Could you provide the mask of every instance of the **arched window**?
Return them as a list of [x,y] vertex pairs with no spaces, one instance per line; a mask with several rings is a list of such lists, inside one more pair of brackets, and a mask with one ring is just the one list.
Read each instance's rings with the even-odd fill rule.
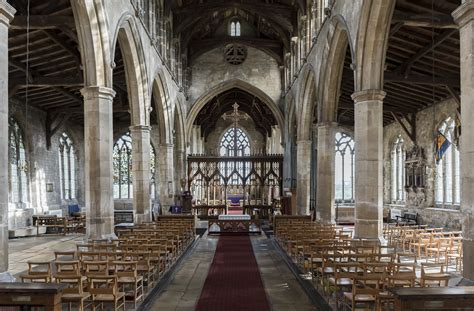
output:
[[152,200],[156,199],[156,180],[155,176],[156,170],[156,156],[155,151],[153,145],[150,144],[150,168],[151,172],[150,187],[150,197]]
[[113,163],[114,179],[113,177],[114,198],[119,199],[129,199],[133,197],[132,172],[132,142],[131,137],[129,132],[128,132],[122,136],[118,139],[114,145],[113,154]]
[[59,139],[59,161],[60,175],[61,195],[63,199],[68,200],[74,199],[76,195],[76,172],[75,151],[73,143],[69,136],[65,133],[63,133]]
[[445,207],[447,207],[460,204],[460,167],[459,152],[457,146],[453,142],[455,141],[456,121],[450,117],[443,121],[438,130],[439,134],[443,136],[447,140],[445,150],[441,157],[438,161],[436,167],[436,203]]
[[235,37],[240,37],[241,35],[241,26],[240,21],[237,20],[233,20],[230,24],[230,36]]
[[391,192],[392,202],[401,202],[405,201],[404,181],[405,179],[405,168],[404,164],[405,160],[405,155],[404,140],[399,134],[392,145],[391,158]]
[[341,202],[350,203],[354,202],[354,140],[347,133],[337,132],[335,138],[335,198],[337,202]]
[[250,142],[248,137],[240,128],[230,127],[223,136],[220,145],[220,156],[242,156],[250,154]]
[[22,203],[27,203],[29,198],[28,183],[28,178],[27,174],[28,170],[28,165],[26,159],[26,151],[24,143],[23,132],[14,118],[10,118],[9,123],[9,193],[10,203],[20,203],[17,207],[22,207]]

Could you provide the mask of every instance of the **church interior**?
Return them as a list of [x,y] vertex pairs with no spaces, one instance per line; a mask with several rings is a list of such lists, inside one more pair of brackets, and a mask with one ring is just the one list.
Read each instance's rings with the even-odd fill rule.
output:
[[0,0],[0,253],[0,311],[49,310],[188,310],[474,310],[474,0],[55,0]]

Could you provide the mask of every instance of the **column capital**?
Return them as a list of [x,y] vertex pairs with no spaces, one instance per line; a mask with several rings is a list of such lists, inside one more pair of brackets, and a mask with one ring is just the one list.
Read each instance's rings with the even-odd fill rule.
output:
[[298,145],[311,144],[312,142],[312,140],[297,140],[296,143]]
[[85,87],[80,90],[85,100],[88,100],[93,99],[99,97],[105,99],[113,100],[116,94],[116,92],[111,88],[99,86],[87,86],[89,87]]
[[382,90],[372,89],[374,90],[366,90],[360,91],[353,93],[351,97],[355,102],[356,103],[368,101],[383,101],[384,97],[386,96],[386,92]]
[[159,144],[159,148],[174,148],[174,144],[168,143],[161,143],[163,144]]
[[336,128],[338,125],[338,123],[333,121],[322,121],[317,123],[316,126],[318,129],[321,128],[332,128],[330,127]]
[[129,127],[129,130],[132,132],[146,132],[150,133],[151,131],[151,127],[147,125],[133,125]]
[[454,11],[452,13],[453,18],[456,24],[458,24],[461,28],[469,22],[474,20],[474,1],[472,0],[466,0]]
[[16,9],[9,4],[6,0],[0,0],[0,23],[2,23],[8,27],[10,23],[14,17],[15,12],[16,14]]

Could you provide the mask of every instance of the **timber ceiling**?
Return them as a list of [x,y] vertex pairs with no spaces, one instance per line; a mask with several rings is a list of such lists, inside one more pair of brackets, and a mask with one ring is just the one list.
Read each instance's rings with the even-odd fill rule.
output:
[[221,118],[224,113],[231,112],[233,111],[233,106],[236,102],[239,106],[239,111],[247,113],[254,122],[257,130],[265,136],[266,135],[271,136],[271,127],[278,124],[271,110],[257,97],[245,91],[238,88],[234,88],[220,94],[208,102],[200,111],[194,123],[201,126],[201,132],[203,137],[206,138],[215,129],[217,121]]
[[[297,30],[297,11],[298,5],[304,10],[304,1],[280,0],[228,0],[224,1],[214,0],[184,0],[170,2],[169,7],[173,13],[173,19],[175,26],[174,33],[181,36],[182,46],[187,47],[188,57],[190,63],[197,57],[205,52],[222,45],[233,43],[243,44],[260,49],[268,54],[281,64],[285,50],[290,51],[290,38]],[[238,15],[255,29],[255,35],[249,36],[235,37],[216,35],[216,31],[224,26],[225,20]]]
[[[412,119],[412,114],[424,109],[444,99],[453,98],[459,103],[460,81],[460,54],[459,32],[450,14],[461,4],[461,0],[397,0],[396,6],[392,21],[386,58],[386,65],[384,77],[384,90],[388,94],[384,100],[384,125],[390,124],[398,119],[405,117]],[[350,68],[351,59],[349,51],[346,55],[339,108],[339,122],[346,125],[352,126],[354,122],[354,105],[350,95],[354,92],[354,85],[353,74]]]
[[[65,121],[70,121],[83,126],[83,113],[84,109],[83,100],[80,90],[83,86],[83,70],[74,19],[70,0],[58,0],[52,1],[30,0],[29,39],[29,43],[27,51],[27,0],[8,0],[17,11],[9,29],[9,96],[12,101],[18,103],[25,103],[27,96],[29,104],[47,113],[46,120],[47,131],[52,135]],[[124,66],[120,46],[117,44],[114,62],[113,87],[117,94],[114,100],[114,127],[122,128],[130,126],[130,116]],[[156,124],[156,117],[152,113],[151,120],[152,124]],[[27,60],[29,65],[27,74]],[[27,82],[28,75],[28,88],[26,88]]]

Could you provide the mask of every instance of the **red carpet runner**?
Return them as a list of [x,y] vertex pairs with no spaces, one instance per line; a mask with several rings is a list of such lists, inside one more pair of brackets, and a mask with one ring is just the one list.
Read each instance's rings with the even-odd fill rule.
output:
[[266,311],[270,309],[250,240],[249,236],[220,236],[213,262],[206,280],[199,300],[197,304],[196,310],[205,311],[237,311],[251,310]]

